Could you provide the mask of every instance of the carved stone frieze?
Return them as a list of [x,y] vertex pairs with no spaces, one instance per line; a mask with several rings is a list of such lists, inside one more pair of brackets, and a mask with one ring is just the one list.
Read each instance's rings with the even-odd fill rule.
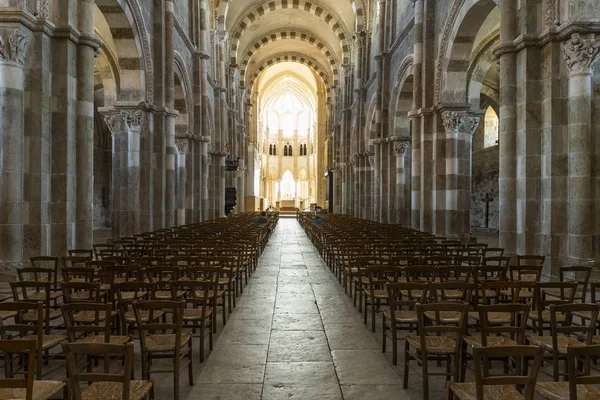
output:
[[145,114],[143,110],[137,109],[128,109],[124,110],[120,110],[121,117],[122,117],[127,129],[142,129],[145,121]]
[[15,63],[23,66],[27,55],[29,43],[31,38],[31,33],[27,30],[20,27],[16,28],[11,27],[9,28],[0,28],[0,62]]
[[48,19],[50,15],[50,1],[48,0],[38,0],[37,3],[37,12],[38,16],[44,19]]
[[544,14],[544,22],[547,27],[550,27],[555,25],[556,17],[556,0],[544,0],[543,6]]
[[589,73],[600,55],[600,41],[597,40],[595,34],[591,34],[587,36],[583,36],[578,33],[573,33],[570,38],[563,43],[563,51],[565,62],[570,71],[575,74],[580,73]]
[[469,116],[467,117],[466,117],[463,123],[464,128],[467,134],[473,135],[479,126],[481,120],[481,116]]
[[189,142],[190,138],[187,136],[177,136],[175,139],[175,145],[179,154],[185,154],[188,152]]

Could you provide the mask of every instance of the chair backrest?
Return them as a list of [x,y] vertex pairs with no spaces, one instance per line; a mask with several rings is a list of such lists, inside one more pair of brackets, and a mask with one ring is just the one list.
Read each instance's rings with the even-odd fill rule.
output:
[[50,268],[38,267],[28,267],[17,269],[17,274],[19,281],[40,282],[54,282],[54,270]]
[[9,362],[7,352],[26,353],[28,358],[27,367],[27,373],[26,378],[19,379],[17,378],[0,378],[0,389],[25,389],[25,400],[33,400],[33,385],[36,367],[36,355],[37,345],[35,340],[0,340],[0,351],[5,353],[4,363]]
[[380,267],[366,267],[362,273],[368,277],[369,284],[367,288],[371,293],[375,290],[385,290],[385,285],[388,283],[397,283],[403,270],[401,267],[382,266]]
[[[543,282],[537,284],[534,299],[534,308],[537,313],[540,314],[540,322],[541,320],[541,313],[546,310],[548,310],[551,305],[556,305],[569,304],[573,303],[575,297],[578,284],[577,282]],[[561,297],[557,298],[547,295],[548,292],[555,292],[558,291],[561,293]]]
[[392,320],[395,320],[395,311],[414,311],[417,304],[425,304],[428,294],[429,282],[401,282],[399,283],[387,283],[386,285],[388,292],[389,306],[392,318]]
[[[600,384],[600,375],[594,374],[590,374],[590,363],[592,359],[598,359],[600,356],[600,345],[591,345],[578,347],[568,346],[567,349],[567,364],[569,379],[569,400],[580,400],[577,396],[577,385],[596,385]],[[584,371],[583,369],[583,374],[578,373],[578,362],[583,361]]]
[[[519,345],[524,343],[525,335],[529,313],[531,307],[527,304],[496,304],[492,305],[482,305],[477,308],[480,318],[480,325],[482,345],[488,347],[487,341],[489,337],[496,335],[503,335],[508,337]],[[510,323],[499,323],[490,318],[495,315],[506,315],[510,316]]]
[[[17,314],[14,319],[14,323],[10,323],[10,319],[0,320],[0,336],[2,340],[8,340],[15,336],[11,333],[18,332],[20,336],[26,336],[32,333],[38,337],[38,343],[42,344],[42,339],[44,332],[44,319],[43,306],[41,302],[26,302],[17,301],[13,302],[8,302],[0,303],[0,311],[16,312]],[[37,313],[37,321],[31,323],[23,321],[23,316],[24,314],[32,311]]]
[[574,280],[578,282],[580,286],[579,293],[575,298],[577,300],[582,302],[586,302],[586,298],[588,286],[592,271],[592,267],[586,266],[566,266],[559,269],[559,278],[561,282],[569,279]]
[[439,280],[440,268],[433,266],[418,266],[416,267],[406,267],[406,273],[407,281],[417,281],[434,282]]
[[454,281],[434,282],[430,284],[430,298],[432,302],[451,302],[470,303],[473,292],[476,288],[475,284],[466,282]]
[[[108,344],[111,333],[112,312],[113,308],[112,303],[72,303],[70,304],[62,304],[61,307],[70,342],[75,342],[81,335],[85,336],[92,335],[102,335]],[[81,317],[82,313],[89,317],[84,321],[78,320],[77,316]],[[94,318],[89,318],[90,315]]]
[[94,280],[95,269],[92,267],[86,265],[85,267],[66,267],[62,269],[63,278],[65,282],[71,282],[72,280],[79,281],[89,282],[93,282]]
[[480,292],[483,300],[482,304],[491,304],[491,299],[500,300],[501,295],[507,299],[512,304],[527,302],[527,298],[520,298],[519,296],[522,290],[534,292],[537,285],[535,282],[507,281],[483,281],[479,286]]
[[63,267],[85,267],[86,263],[87,262],[92,260],[90,257],[86,256],[65,256],[67,257],[62,257],[63,263]]
[[68,252],[69,256],[82,257],[86,257],[90,260],[92,260],[94,255],[93,249],[70,249],[72,250],[68,250]]
[[[456,346],[455,350],[456,354],[460,351],[463,334],[465,330],[466,319],[469,303],[449,302],[438,302],[440,303],[420,304],[416,305],[418,320],[418,328],[422,351],[427,353],[427,346],[426,337],[431,335],[436,336],[444,335],[454,337]],[[459,323],[447,322],[442,316],[446,313],[459,313]]]
[[[133,307],[139,332],[142,351],[146,352],[146,337],[159,331],[162,333],[175,335],[175,359],[178,359],[180,353],[182,337],[183,317],[185,306],[185,301],[156,300],[150,301],[137,301],[133,303]],[[163,312],[172,314],[171,322],[167,321],[161,322],[155,318]]]
[[[70,379],[72,380],[72,389],[75,400],[83,400],[82,393],[80,386],[82,382],[115,382],[123,384],[123,391],[121,395],[121,400],[129,400],[131,375],[134,350],[132,342],[124,345],[118,344],[91,344],[69,343],[63,342],[62,345],[66,360]],[[124,369],[118,373],[80,372],[77,366],[76,355],[93,356],[108,356],[113,355],[124,356]],[[105,362],[108,358],[109,357],[105,357]]]
[[471,281],[473,274],[474,267],[462,265],[456,265],[452,266],[444,266],[440,267],[440,276],[443,281],[456,282],[463,282],[467,283]]
[[65,282],[60,285],[63,292],[65,303],[80,302],[100,302],[100,283],[96,282]]
[[[484,386],[500,386],[507,385],[524,386],[524,395],[525,400],[533,400],[535,395],[535,386],[545,350],[540,346],[505,346],[501,347],[490,347],[474,348],[473,352],[477,399],[484,399]],[[528,375],[524,376],[513,375],[513,376],[500,375],[492,376],[490,372],[491,359],[504,358],[509,358],[516,359],[517,365],[522,365],[528,359],[533,359],[531,366],[528,370]],[[519,368],[521,372],[525,368]]]
[[[596,328],[596,324],[598,316],[599,304],[574,303],[568,304],[554,304],[550,305],[551,325],[551,333],[553,341],[553,345],[554,349],[558,349],[558,335],[565,335],[569,336],[576,335],[584,337],[587,345],[591,345]],[[573,313],[590,313],[590,320],[583,324],[573,324]],[[564,321],[558,322],[558,315],[564,315]]]
[[172,298],[174,301],[178,299],[177,292],[184,292],[183,298],[186,305],[188,304],[193,308],[201,310],[202,322],[204,323],[211,304],[216,304],[216,298],[218,289],[220,269],[213,267],[195,267],[198,278],[194,280],[182,280],[175,282],[172,286]]
[[[130,304],[136,301],[149,299],[151,294],[155,287],[156,286],[152,283],[136,281],[134,282],[123,282],[114,284],[114,288],[116,292],[117,298],[121,311]],[[131,296],[124,294],[126,293],[131,293]]]

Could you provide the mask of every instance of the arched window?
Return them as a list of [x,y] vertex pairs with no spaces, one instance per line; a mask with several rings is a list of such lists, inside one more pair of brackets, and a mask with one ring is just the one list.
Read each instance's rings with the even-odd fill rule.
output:
[[499,120],[498,116],[492,107],[488,107],[486,111],[485,117],[484,132],[484,146],[485,148],[497,145],[499,137]]
[[289,148],[288,156],[289,154],[289,156],[293,156],[293,146],[290,145]]
[[305,144],[303,144],[303,155],[306,156],[307,154],[307,145]]
[[277,156],[275,155],[277,155],[277,151],[275,143],[273,146],[273,155]]
[[286,144],[284,147],[284,156],[287,157],[288,155],[288,147]]
[[269,155],[273,155],[273,145],[270,145],[269,148]]

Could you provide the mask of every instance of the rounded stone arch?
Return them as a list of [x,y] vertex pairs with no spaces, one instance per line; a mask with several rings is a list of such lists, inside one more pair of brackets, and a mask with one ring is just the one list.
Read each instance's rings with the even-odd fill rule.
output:
[[434,105],[443,102],[465,102],[467,97],[466,88],[466,74],[474,39],[486,18],[495,7],[499,7],[500,0],[454,0],[449,10],[442,34],[436,64],[436,74],[434,96]]
[[391,96],[390,111],[388,126],[392,128],[391,132],[394,136],[407,137],[411,137],[410,126],[410,122],[408,115],[412,108],[414,82],[413,79],[413,67],[414,59],[412,55],[408,55],[402,62],[397,74],[394,88]]
[[100,54],[96,57],[94,65],[94,79],[95,91],[98,86],[102,86],[103,94],[103,101],[101,107],[105,107],[113,105],[119,99],[120,87],[120,74],[117,60],[112,52],[103,41]]
[[[484,81],[491,68],[497,67],[497,62],[494,57],[493,52],[493,48],[499,41],[499,30],[495,30],[485,38],[475,51],[467,72],[467,101],[471,104],[471,108],[475,111],[479,111],[480,107],[482,91],[484,86]],[[498,99],[498,96],[489,96]]]
[[[241,64],[240,77],[244,77],[246,73],[246,70],[251,59],[260,49],[270,43],[282,40],[299,40],[317,47],[327,58],[332,70],[332,76],[337,77],[339,69],[339,62],[333,50],[323,41],[311,33],[306,31],[291,29],[283,29],[281,30],[274,30],[264,35],[255,42],[245,49]],[[243,81],[241,83],[243,87]]]
[[[184,116],[188,128],[188,132],[193,134],[195,131],[192,99],[193,98],[191,81],[183,59],[179,52],[175,51],[174,58],[175,70],[176,79],[179,81],[181,90],[177,92],[175,98],[176,110],[180,112],[178,119],[178,121],[183,120]],[[182,109],[186,110],[183,116],[182,114]]]
[[308,56],[298,53],[288,53],[284,54],[278,55],[266,61],[260,66],[250,73],[247,72],[249,86],[246,87],[252,88],[257,79],[262,73],[264,71],[271,66],[285,62],[297,62],[310,68],[319,76],[320,76],[328,90],[328,92],[332,82],[331,77],[327,74],[326,70],[319,62]]
[[[152,103],[154,99],[153,74],[152,60],[149,42],[140,7],[137,0],[96,0],[96,5],[107,21],[115,46],[121,79],[119,101],[146,101]],[[137,54],[132,54],[132,49],[137,49]]]
[[285,9],[296,9],[307,12],[316,16],[323,20],[335,33],[341,44],[343,56],[342,64],[350,63],[351,57],[351,50],[350,37],[339,17],[332,11],[318,2],[313,0],[266,0],[243,14],[235,23],[235,27],[231,36],[230,57],[232,65],[238,64],[238,53],[240,40],[245,31],[257,20],[262,16],[268,13]]

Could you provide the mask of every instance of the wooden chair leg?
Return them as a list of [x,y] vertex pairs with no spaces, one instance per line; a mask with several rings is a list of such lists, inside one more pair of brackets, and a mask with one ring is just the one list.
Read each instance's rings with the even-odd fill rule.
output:
[[422,370],[423,382],[423,400],[429,400],[429,389],[428,374],[428,370],[427,355],[422,350],[420,353]]
[[409,343],[405,339],[404,363],[404,371],[403,388],[406,389],[408,388],[409,368]]
[[193,360],[192,355],[193,357],[193,350],[192,339],[191,337],[189,342],[188,361],[188,376],[189,386],[193,386],[194,385],[193,378]]

